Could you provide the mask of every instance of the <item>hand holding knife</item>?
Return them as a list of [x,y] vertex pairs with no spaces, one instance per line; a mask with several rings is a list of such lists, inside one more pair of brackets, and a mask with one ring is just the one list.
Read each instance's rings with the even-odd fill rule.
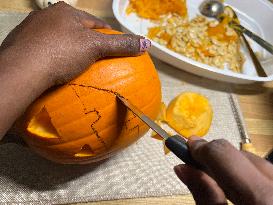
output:
[[129,109],[135,114],[146,124],[160,136],[164,139],[165,144],[167,148],[171,151],[179,158],[184,162],[187,164],[200,169],[200,165],[192,158],[185,139],[182,136],[176,135],[171,136],[163,129],[147,116],[143,113],[136,107],[123,97],[117,95],[117,98]]

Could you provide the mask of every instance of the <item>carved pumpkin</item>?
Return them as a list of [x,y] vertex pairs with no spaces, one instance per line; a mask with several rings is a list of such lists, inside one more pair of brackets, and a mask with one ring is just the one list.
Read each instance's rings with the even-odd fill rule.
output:
[[[155,120],[160,110],[161,100],[161,90],[159,78],[151,59],[147,53],[140,56],[112,58],[101,60],[92,65],[82,74],[74,80],[56,90],[48,93],[38,99],[28,110],[26,114],[26,134],[24,139],[32,150],[46,158],[59,163],[90,163],[104,159],[138,140],[149,128],[131,112],[124,107],[116,98],[117,93],[129,100],[150,117]],[[99,30],[100,32],[109,33],[116,33],[115,31]]]

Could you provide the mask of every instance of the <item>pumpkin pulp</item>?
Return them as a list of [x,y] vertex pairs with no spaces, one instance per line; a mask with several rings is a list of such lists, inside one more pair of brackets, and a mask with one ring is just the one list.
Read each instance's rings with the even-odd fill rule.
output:
[[208,131],[210,127],[212,119],[213,112],[208,100],[204,96],[194,93],[187,92],[183,93],[174,99],[169,105],[166,112],[166,118],[167,122],[172,128],[185,137],[189,137],[195,135],[200,137],[205,135]]

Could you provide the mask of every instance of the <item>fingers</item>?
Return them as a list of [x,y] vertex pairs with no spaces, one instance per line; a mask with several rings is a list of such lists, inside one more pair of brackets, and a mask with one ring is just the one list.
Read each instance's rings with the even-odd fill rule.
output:
[[26,144],[23,140],[22,137],[18,137],[19,135],[12,134],[8,133],[9,134],[6,134],[0,142],[0,146],[1,145],[9,143],[14,143],[19,145],[26,146]]
[[[244,201],[248,200],[257,201],[256,194],[257,190],[261,189],[262,190],[268,185],[268,181],[263,174],[259,172],[253,164],[242,154],[237,150],[229,143],[225,140],[213,140],[212,142],[208,142],[199,138],[193,137],[188,142],[191,152],[193,158],[205,167],[208,174],[215,179],[215,180],[224,191],[226,195],[231,201],[242,205]],[[263,194],[258,192],[260,196]]]
[[111,29],[111,26],[106,23],[103,21],[88,13],[87,12],[76,9],[73,7],[61,1],[61,2],[56,3],[53,5],[47,8],[48,9],[57,9],[68,10],[72,13],[79,17],[80,21],[80,22],[84,27],[89,28],[106,28]]
[[111,26],[109,25],[105,22],[86,12],[78,10],[76,10],[78,17],[79,15],[80,21],[84,27],[94,29],[100,28],[104,28],[111,29]]
[[34,16],[35,19],[34,15],[37,14],[37,11],[31,11],[27,17],[18,25],[13,29],[3,41],[2,44],[0,44],[2,48],[3,49],[7,47],[8,47],[8,45],[12,44],[12,43],[16,37],[16,36],[22,29],[24,25],[31,21]]
[[227,201],[224,193],[221,189],[213,179],[203,172],[195,169],[187,165],[179,165],[174,168],[174,170],[179,179],[188,187],[192,194],[195,200],[197,205],[208,204],[213,205],[218,204],[216,205],[227,204]]
[[104,38],[101,39],[105,42],[102,42],[103,47],[101,50],[103,56],[133,56],[138,55],[148,50],[151,46],[151,42],[147,39],[141,36],[130,34],[124,34],[110,35],[104,34]]
[[267,177],[271,180],[273,180],[273,165],[264,159],[261,158],[249,152],[245,152],[243,151],[244,156],[248,158],[255,166],[255,167]]

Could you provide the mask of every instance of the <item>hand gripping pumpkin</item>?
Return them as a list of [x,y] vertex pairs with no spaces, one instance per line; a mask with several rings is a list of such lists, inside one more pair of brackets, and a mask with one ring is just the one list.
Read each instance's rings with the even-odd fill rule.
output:
[[[91,66],[82,74],[74,80],[52,92],[47,93],[31,105],[26,114],[26,134],[24,139],[30,148],[47,159],[60,163],[89,163],[101,160],[110,156],[114,153],[128,146],[137,140],[148,130],[147,126],[130,111],[125,108],[116,98],[116,95],[120,95],[129,100],[154,120],[160,111],[161,101],[161,89],[159,79],[151,58],[147,53],[136,57],[123,57],[100,60]],[[109,33],[109,31],[101,30],[99,31]]]

